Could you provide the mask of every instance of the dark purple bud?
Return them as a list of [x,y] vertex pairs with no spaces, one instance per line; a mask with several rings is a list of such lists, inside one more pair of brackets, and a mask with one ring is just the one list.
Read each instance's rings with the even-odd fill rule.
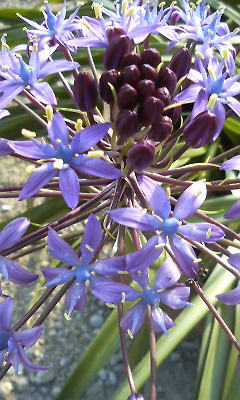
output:
[[80,110],[86,112],[90,112],[96,107],[98,99],[98,93],[97,86],[95,81],[89,72],[85,71],[81,71],[78,75],[74,82],[73,92],[75,100]]
[[158,75],[157,70],[156,72],[155,68],[148,64],[144,64],[140,67],[140,71],[143,79],[146,79],[151,80],[155,82],[157,81]]
[[155,146],[153,141],[151,140],[144,140],[136,144],[128,151],[127,155],[127,159],[129,164],[133,169],[138,170],[142,170],[150,166],[153,161],[155,153]]
[[137,132],[139,127],[138,122],[138,120],[136,112],[129,110],[121,110],[118,114],[116,122],[116,129],[117,135],[124,139],[129,137],[136,133]]
[[157,142],[160,142],[164,140],[171,134],[173,127],[172,122],[170,118],[166,116],[162,116],[156,123],[152,125],[151,129],[148,133],[148,138]]
[[120,36],[125,35],[126,35],[126,33],[122,28],[118,27],[111,27],[107,29],[106,34],[107,38],[109,42],[113,39]]
[[187,48],[183,47],[174,54],[168,66],[176,75],[178,80],[189,73],[191,66],[191,54]]
[[161,69],[158,74],[157,87],[165,87],[170,91],[168,92],[172,95],[174,91],[176,86],[177,80],[176,74],[170,69],[166,67],[166,68]]
[[181,115],[182,110],[181,106],[177,106],[177,107],[172,108],[164,112],[164,115],[168,116],[172,121],[172,123],[174,126],[176,122],[177,122]]
[[119,78],[118,74],[116,70],[112,69],[112,70],[107,71],[102,74],[99,81],[99,89],[100,95],[105,102],[109,104],[113,103],[114,100],[111,88],[110,89],[109,83],[114,87],[117,92],[119,85]]
[[114,69],[118,70],[121,68],[122,62],[124,55],[130,52],[132,48],[132,44],[130,39],[126,36],[122,35],[123,36],[118,36],[113,38],[109,43],[106,49],[104,54],[103,61],[104,65],[107,70]]
[[136,53],[132,52],[127,54],[126,54],[123,59],[122,66],[135,65],[139,67],[141,64],[142,63],[141,56]]
[[127,109],[132,109],[137,105],[138,99],[138,94],[136,90],[130,85],[126,83],[120,89],[117,98],[118,105],[120,108]]
[[131,394],[128,398],[127,400],[144,400],[144,397],[139,393],[133,393],[135,394]]
[[156,97],[150,96],[151,97],[147,97],[139,108],[138,113],[139,121],[145,125],[152,124],[156,123],[161,116],[164,108],[164,105],[162,101]]
[[165,107],[169,105],[171,102],[171,97],[169,92],[167,88],[165,87],[160,87],[162,88],[157,88],[154,93],[154,97],[156,97],[160,99],[164,104]]
[[145,97],[152,96],[155,90],[155,84],[153,81],[146,79],[142,80],[140,80],[137,84],[137,89],[139,96],[143,98]]
[[121,77],[123,82],[126,83],[127,83],[133,86],[137,86],[136,85],[141,78],[141,75],[139,70],[137,66],[135,65],[131,65],[123,68]]
[[183,135],[185,140],[188,145],[194,148],[199,148],[205,145],[210,143],[213,139],[215,135],[217,128],[217,119],[215,115],[211,111],[207,110],[202,112],[194,118],[191,122],[187,124],[183,131]]
[[154,48],[150,48],[144,50],[141,55],[142,63],[145,64],[149,64],[154,67],[156,67],[160,64],[161,60],[161,58],[160,54],[158,50]]
[[178,12],[176,11],[174,12],[172,12],[170,19],[170,23],[173,25],[175,25],[178,21],[180,18],[180,16]]

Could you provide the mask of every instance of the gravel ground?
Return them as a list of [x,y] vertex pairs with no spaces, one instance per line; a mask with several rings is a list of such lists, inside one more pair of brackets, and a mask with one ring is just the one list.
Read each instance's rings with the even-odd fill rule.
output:
[[[46,373],[34,373],[21,369],[18,378],[9,373],[0,385],[0,400],[53,400],[60,390],[67,377],[74,368],[79,358],[100,328],[110,311],[107,307],[90,296],[88,304],[84,313],[74,313],[71,321],[67,321],[64,316],[64,310],[62,301],[57,305],[54,311],[44,324],[44,335],[28,353],[33,361],[40,364],[53,364],[53,368]],[[191,339],[182,343],[161,366],[158,371],[158,400],[192,400],[199,342],[197,339]],[[81,400],[92,400],[96,397],[100,400],[110,400],[112,394],[123,378],[123,368],[121,355],[118,351],[112,358],[111,362],[105,368],[100,371],[87,392],[81,396]],[[16,185],[22,183],[26,180],[25,163],[21,161],[17,161],[10,157],[2,157],[0,161],[0,186]],[[23,288],[15,287],[10,284],[3,286],[3,290],[13,295],[16,300],[16,307],[14,317],[14,321],[18,320],[26,311],[34,290],[34,285]],[[33,271],[39,272],[41,267],[48,267],[51,263],[51,258],[44,249],[35,254],[22,257],[20,262]],[[15,199],[0,199],[0,210],[1,220],[14,217],[26,210],[26,202],[19,202]],[[40,2],[35,0],[10,0],[2,1],[0,7],[33,7]],[[36,205],[42,200],[35,200]],[[81,224],[76,228],[81,230]],[[31,321],[33,324],[35,316]]]

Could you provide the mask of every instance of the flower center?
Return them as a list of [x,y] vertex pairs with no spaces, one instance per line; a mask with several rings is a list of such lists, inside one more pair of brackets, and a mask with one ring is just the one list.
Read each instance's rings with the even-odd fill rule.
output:
[[154,289],[148,289],[143,292],[143,294],[142,298],[145,304],[152,305],[153,305],[160,302],[160,297],[156,290]]
[[162,224],[162,231],[166,236],[168,235],[172,235],[176,233],[179,229],[179,221],[175,218],[167,218]]
[[75,272],[76,272],[76,280],[79,284],[80,283],[84,282],[89,279],[91,275],[91,271],[88,268],[88,266],[82,266],[78,268],[77,268]]
[[61,146],[58,150],[58,154],[59,158],[61,158],[63,160],[64,164],[70,164],[70,163],[72,159],[72,150],[69,148],[65,146]]
[[10,334],[4,331],[0,331],[0,351],[1,351],[7,348],[8,346],[8,341],[10,337]]
[[223,89],[223,85],[225,77],[222,77],[214,81],[211,85],[210,91],[211,89],[211,94],[216,93],[216,94],[220,94],[221,93]]

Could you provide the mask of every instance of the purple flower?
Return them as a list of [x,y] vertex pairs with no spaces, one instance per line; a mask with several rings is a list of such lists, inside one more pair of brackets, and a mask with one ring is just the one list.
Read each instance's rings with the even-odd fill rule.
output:
[[[0,272],[3,276],[6,281],[10,281],[16,284],[20,285],[24,285],[32,282],[39,278],[38,276],[26,270],[20,265],[13,260],[6,257],[0,256]],[[17,218],[8,224],[0,233],[0,253],[5,250],[15,245],[21,238],[29,227],[29,220],[25,218]]]
[[[150,306],[151,310],[151,315],[155,332],[162,332],[166,335],[168,335],[167,330],[175,325],[171,318],[158,306],[162,303],[175,310],[178,310],[190,305],[188,301],[191,289],[182,284],[177,285],[175,288],[168,290],[172,286],[176,285],[181,275],[180,271],[176,265],[169,257],[158,269],[154,286],[150,288],[146,270],[142,275],[137,273],[133,275],[134,280],[136,281],[143,290],[141,292],[132,288],[128,289],[126,296],[126,301],[135,301],[139,300],[136,305],[125,314],[121,321],[121,326],[124,331],[128,331],[130,335],[136,334],[143,324],[146,314],[147,306]],[[141,255],[139,251],[139,261]]]
[[13,365],[16,376],[18,373],[19,361],[23,364],[25,368],[36,371],[43,371],[48,370],[52,366],[38,366],[33,364],[28,358],[24,350],[25,347],[30,347],[34,345],[42,334],[43,327],[39,326],[19,332],[14,331],[11,327],[11,322],[13,310],[13,300],[11,297],[7,297],[0,305],[0,364],[3,363],[5,354],[8,353],[7,358],[7,363]]
[[[223,303],[227,305],[236,305],[240,304],[240,285],[238,286],[232,290],[223,294],[217,295],[216,297]],[[240,271],[240,254],[232,254],[228,259],[229,264],[230,264]]]
[[58,43],[68,47],[70,50],[75,51],[75,48],[67,45],[67,41],[74,38],[72,31],[76,29],[76,16],[80,8],[77,8],[71,16],[67,19],[65,19],[66,15],[66,0],[64,0],[64,3],[60,12],[56,15],[53,14],[49,7],[47,2],[45,2],[45,11],[42,9],[44,20],[43,24],[39,24],[22,16],[19,14],[17,14],[22,20],[26,22],[30,25],[36,29],[28,30],[28,32],[39,39],[39,44],[41,47],[45,45],[45,43],[49,42],[49,44],[54,45]]
[[175,256],[180,267],[186,276],[191,278],[195,278],[198,270],[198,265],[196,261],[196,256],[192,248],[181,236],[185,238],[200,242],[211,243],[222,239],[224,235],[223,231],[219,228],[212,224],[204,223],[188,224],[183,224],[182,220],[190,217],[194,214],[204,201],[207,193],[204,181],[195,182],[188,188],[184,191],[177,201],[173,214],[171,216],[171,204],[164,190],[148,177],[140,176],[139,182],[142,189],[155,214],[150,214],[143,210],[136,208],[125,208],[113,210],[109,213],[113,220],[123,225],[146,232],[153,232],[158,231],[165,242],[168,239]]
[[238,200],[227,212],[224,216],[224,219],[229,219],[240,218],[240,200]]
[[0,112],[0,119],[1,119],[6,116],[10,115],[9,111],[5,110],[6,109],[1,109]]
[[178,101],[188,103],[194,103],[194,105],[191,116],[192,121],[197,115],[209,108],[213,114],[214,113],[217,119],[217,127],[213,141],[218,137],[222,129],[225,119],[225,106],[228,106],[240,117],[240,102],[235,98],[240,92],[240,83],[236,82],[240,79],[240,74],[232,77],[228,78],[226,72],[223,72],[224,68],[224,64],[223,60],[220,64],[214,56],[210,61],[208,67],[208,74],[206,71],[201,60],[198,58],[198,69],[200,70],[191,69],[187,78],[195,83],[176,96],[175,100]]
[[38,80],[46,77],[52,74],[64,71],[70,71],[79,67],[78,63],[66,61],[67,60],[58,60],[47,62],[48,59],[57,47],[46,48],[45,50],[38,51],[37,43],[34,43],[28,64],[24,61],[20,55],[5,49],[5,53],[7,52],[8,56],[4,55],[6,59],[7,63],[0,66],[0,77],[4,78],[0,82],[0,107],[1,109],[5,107],[19,94],[25,89],[29,89],[30,93],[37,99],[45,104],[49,104],[56,105],[56,99],[53,91],[47,82],[38,82]]
[[73,209],[77,206],[79,199],[79,192],[80,188],[77,174],[75,171],[95,176],[106,178],[113,180],[122,177],[121,172],[100,159],[89,158],[84,153],[101,140],[105,135],[110,127],[109,123],[94,125],[86,128],[77,133],[72,139],[70,144],[70,138],[67,126],[61,114],[57,111],[48,126],[48,134],[51,145],[42,143],[36,140],[32,140],[32,142],[9,142],[10,147],[18,154],[39,160],[48,160],[35,170],[27,181],[22,190],[19,197],[20,200],[27,199],[44,187],[53,177],[59,176],[59,185],[64,199],[68,206]]
[[[230,159],[226,161],[221,165],[221,169],[224,170],[236,170],[240,171],[240,154],[239,156],[235,156]],[[240,200],[239,200],[230,208],[224,216],[225,219],[229,219],[240,218]]]

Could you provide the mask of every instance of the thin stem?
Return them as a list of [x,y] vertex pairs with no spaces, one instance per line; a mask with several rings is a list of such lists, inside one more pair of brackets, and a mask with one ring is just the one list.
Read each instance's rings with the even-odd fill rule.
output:
[[235,154],[240,152],[240,145],[239,145],[235,147],[234,148],[227,151],[209,160],[209,162],[214,163],[215,163],[223,159],[224,158],[229,158],[229,157],[234,155]]
[[240,351],[240,345],[235,337],[225,322],[221,317],[214,306],[212,305],[206,296],[197,282],[193,280],[190,280],[189,284],[201,298],[209,309],[222,328],[229,339],[235,347],[236,348],[239,353]]
[[41,103],[30,93],[26,90],[25,89],[22,93],[30,100],[32,104],[33,104],[42,111],[45,112],[45,106]]
[[91,50],[88,46],[87,49],[87,53],[89,64],[91,68],[94,78],[95,82],[97,86],[98,88],[99,86],[99,82],[97,72],[94,61],[92,55]]
[[155,333],[154,331],[152,317],[151,308],[148,304],[147,307],[147,315],[149,327],[149,336],[150,354],[151,374],[150,386],[149,395],[149,399],[152,400],[156,400],[157,398],[157,393],[156,389],[157,383],[157,373],[156,352],[156,344]]
[[47,122],[44,120],[36,113],[29,107],[25,104],[20,101],[21,100],[16,99],[12,100],[17,104],[29,114],[38,122],[45,128],[47,129]]

